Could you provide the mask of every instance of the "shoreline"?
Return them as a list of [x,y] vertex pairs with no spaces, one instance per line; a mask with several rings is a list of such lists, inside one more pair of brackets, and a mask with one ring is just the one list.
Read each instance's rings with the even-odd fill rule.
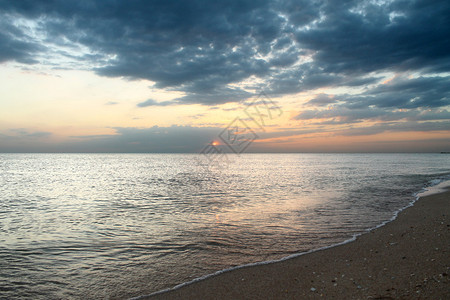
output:
[[[335,245],[289,256],[279,260],[246,265],[214,273],[150,295],[140,296],[132,299],[225,299],[302,298],[339,298],[343,296],[354,299],[424,298],[428,296],[437,299],[444,299],[450,292],[448,276],[450,265],[448,241],[450,237],[449,218],[450,211],[448,203],[450,199],[450,190],[437,186],[428,191],[419,193],[415,201],[396,213],[391,220],[377,226],[367,232]],[[396,266],[404,272],[391,272],[393,276],[388,277],[389,267]],[[432,220],[440,217],[442,225],[430,224]],[[442,262],[441,268],[436,268],[437,262]],[[427,260],[426,256],[431,254],[435,257]],[[401,257],[396,261],[392,261],[393,257]],[[424,276],[421,283],[417,279]],[[417,220],[423,221],[417,224]]]

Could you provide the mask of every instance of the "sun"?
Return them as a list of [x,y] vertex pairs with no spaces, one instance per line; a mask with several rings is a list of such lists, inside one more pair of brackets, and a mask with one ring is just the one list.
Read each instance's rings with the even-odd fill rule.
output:
[[214,141],[210,144],[213,146],[218,146],[219,144],[219,142],[215,141]]

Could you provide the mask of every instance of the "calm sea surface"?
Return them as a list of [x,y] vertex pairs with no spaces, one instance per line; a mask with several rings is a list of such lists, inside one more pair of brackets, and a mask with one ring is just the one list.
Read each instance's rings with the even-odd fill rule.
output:
[[127,298],[150,293],[223,269],[248,263],[271,260],[340,242],[392,218],[393,214],[414,199],[414,194],[425,187],[450,178],[450,155],[440,154],[248,154],[232,157],[231,161],[215,168],[207,168],[205,160],[198,154],[0,154],[0,298],[14,299],[23,297],[37,299]]

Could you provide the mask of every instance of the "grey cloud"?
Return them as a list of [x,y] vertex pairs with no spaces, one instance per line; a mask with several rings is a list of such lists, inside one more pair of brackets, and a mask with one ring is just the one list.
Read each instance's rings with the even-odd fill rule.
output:
[[432,109],[434,110],[429,109],[431,110],[426,110],[417,114],[417,115],[410,117],[409,120],[414,121],[420,121],[439,120],[450,120],[450,112],[449,110],[441,109]]
[[407,78],[402,77],[394,79],[386,84],[380,84],[368,89],[361,94],[351,95],[339,95],[335,98],[343,102],[343,106],[353,109],[361,109],[369,107],[375,107],[396,110],[394,109],[436,108],[450,106],[450,77],[430,76],[429,77]]
[[285,137],[297,136],[302,135],[314,133],[323,132],[323,130],[313,129],[284,129],[286,130],[281,130],[270,132],[264,132],[258,133],[259,138],[262,139],[267,139]]
[[155,153],[159,152],[164,153],[194,153],[198,152],[221,132],[221,127],[203,127],[181,126],[160,127],[155,126],[150,128],[118,127],[114,129],[116,134],[108,135],[92,135],[74,136],[63,142],[58,142],[47,138],[52,133],[44,132],[33,132],[29,133],[26,129],[13,131],[15,134],[0,134],[0,152],[78,152],[137,153]]
[[444,122],[427,122],[423,123],[411,122],[389,123],[376,124],[372,126],[366,127],[358,127],[336,132],[336,134],[342,135],[349,136],[370,135],[377,134],[388,131],[393,132],[415,132],[438,131],[446,131],[450,128],[450,124],[449,120]]
[[450,77],[443,77],[437,76],[435,77],[422,77],[410,79],[406,78],[400,78],[392,80],[389,84],[384,84],[380,85],[368,92],[374,97],[373,104],[382,107],[412,108],[421,107],[438,107],[450,105]]
[[[308,101],[305,105],[316,107],[315,109],[308,109],[301,112],[293,118],[299,120],[316,120],[321,124],[341,124],[361,122],[365,120],[376,121],[389,121],[404,120],[413,121],[450,120],[450,117],[448,109],[450,105],[450,77],[434,76],[411,78],[399,76],[394,78],[388,82],[375,85],[359,94],[340,94],[331,99],[324,95]],[[323,109],[323,106],[329,106],[328,109]]]
[[165,106],[172,105],[175,103],[172,101],[164,101],[158,102],[152,99],[149,99],[145,101],[137,104],[138,107],[158,106]]
[[402,119],[402,112],[388,113],[384,110],[371,108],[365,109],[350,109],[343,107],[336,107],[332,109],[322,110],[306,110],[298,114],[294,119],[299,120],[327,119],[332,119],[341,123],[352,123],[359,122],[363,120],[374,119],[382,120],[390,119],[393,117],[396,119]]
[[[95,135],[75,136],[64,142],[56,142],[46,138],[52,133],[29,132],[25,129],[12,130],[16,135],[0,134],[0,152],[74,152],[139,153],[198,153],[203,147],[216,138],[223,129],[222,127],[205,127],[179,126],[161,127],[155,126],[150,128],[116,127],[114,135]],[[338,131],[328,128],[308,129],[286,128],[272,132],[264,132],[258,133],[260,139],[285,138],[320,132],[334,133],[336,135],[355,136],[376,134],[388,131],[404,132],[411,131],[446,131],[450,126],[449,120],[441,122],[426,122],[422,123],[412,122],[392,122],[364,127],[356,127]],[[373,142],[369,149],[383,151],[398,151],[413,150],[428,151],[445,151],[450,145],[448,139],[428,144],[426,140],[418,140],[416,144],[403,147],[403,142],[391,143],[391,146],[386,146],[381,142]],[[252,146],[251,151],[263,151],[280,152],[279,148],[273,148],[273,142],[268,145],[257,140]],[[365,149],[352,144],[345,151],[357,151]],[[313,149],[308,147],[307,151],[325,151],[321,147]],[[326,151],[334,151],[332,144]],[[36,138],[29,139],[30,134]]]
[[[317,124],[345,124],[358,123],[364,121],[382,121],[386,122],[403,120],[414,121],[450,120],[450,112],[445,109],[427,109],[393,110],[378,108],[351,109],[340,106],[336,106],[331,109],[321,110],[316,109],[303,111],[294,117],[295,120],[317,120]],[[419,127],[423,123],[418,123]],[[324,119],[326,120],[319,121],[319,119]]]
[[88,136],[73,137],[72,145],[73,149],[83,149],[83,153],[91,151],[96,152],[180,152],[184,153],[193,152],[198,152],[208,143],[217,136],[221,128],[209,127],[174,126],[166,127],[161,127],[156,126],[149,128],[119,127],[114,128],[116,135]]
[[[12,1],[0,0],[0,15],[3,19],[0,35],[0,61],[14,60],[26,63],[36,62],[50,52],[71,58],[101,75],[154,81],[156,87],[184,92],[187,96],[178,98],[173,104],[194,103],[212,105],[245,100],[252,92],[230,86],[254,76],[264,81],[259,88],[274,96],[299,92],[329,86],[346,86],[357,87],[377,84],[379,77],[374,73],[388,71],[411,71],[428,75],[437,72],[448,72],[450,68],[450,55],[448,48],[450,41],[450,5],[448,1],[434,1],[420,0],[412,1],[396,0],[383,2],[365,1],[312,1],[286,0],[270,1],[264,0],[215,2],[211,1],[57,1]],[[399,95],[394,98],[371,95],[378,106],[385,105],[393,107],[443,106],[447,100],[446,89],[431,89],[424,86],[420,99],[413,103]],[[35,21],[37,31],[45,38],[41,40],[28,36],[10,17]],[[299,63],[302,55],[312,55],[312,61]],[[59,49],[60,45],[73,50],[64,52]],[[412,92],[409,86],[396,86]],[[429,84],[437,83],[438,79],[432,79]],[[387,94],[395,91],[391,90],[379,93]],[[80,51],[83,47],[90,53]],[[370,103],[370,97],[363,100]]]
[[51,136],[53,134],[50,132],[34,132],[33,133],[29,133],[25,136],[29,137],[38,138],[43,138]]
[[319,94],[314,98],[310,100],[306,103],[307,105],[320,106],[325,106],[337,102],[337,100],[325,94]]
[[200,103],[212,105],[228,103],[229,102],[239,102],[243,99],[246,99],[252,96],[252,94],[241,89],[237,88],[222,88],[209,91],[205,91],[202,93],[191,92],[184,96],[173,100],[181,104],[182,103],[189,104]]
[[31,138],[45,138],[51,136],[52,134],[51,132],[39,131],[31,131],[31,133],[28,129],[24,128],[12,128],[8,130],[13,134],[7,135],[4,136],[8,136],[12,138],[20,138],[24,137]]

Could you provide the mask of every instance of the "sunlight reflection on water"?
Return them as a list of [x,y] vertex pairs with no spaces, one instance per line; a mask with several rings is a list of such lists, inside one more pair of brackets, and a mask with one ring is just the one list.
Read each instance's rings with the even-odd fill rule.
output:
[[391,218],[393,212],[403,207],[413,199],[413,195],[431,181],[449,177],[450,157],[437,154],[249,154],[237,156],[224,170],[209,171],[198,165],[194,154],[0,154],[0,298],[80,298],[120,298],[149,293],[193,278],[236,265],[284,257],[290,254],[339,242]]

